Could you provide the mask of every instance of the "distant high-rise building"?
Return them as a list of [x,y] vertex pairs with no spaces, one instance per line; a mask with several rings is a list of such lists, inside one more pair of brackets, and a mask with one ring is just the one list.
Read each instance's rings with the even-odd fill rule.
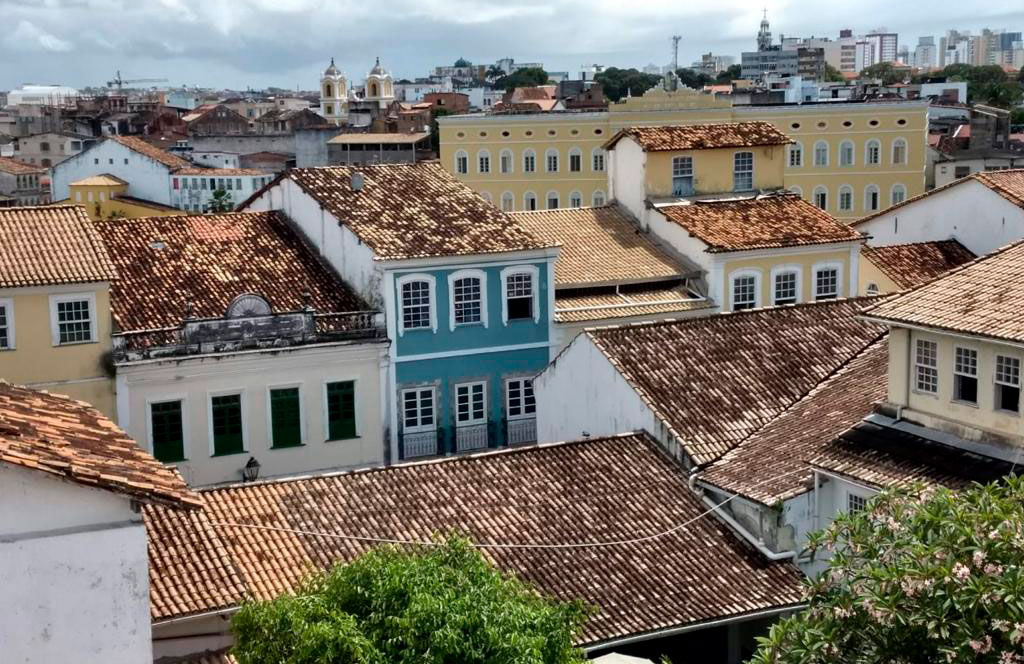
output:
[[925,70],[930,70],[935,68],[937,64],[937,55],[936,51],[935,40],[933,36],[919,37],[918,43],[914,51],[913,63],[917,68]]
[[873,59],[867,66],[884,62],[893,62],[897,60],[898,54],[898,34],[889,32],[884,28],[880,28],[871,32],[862,39],[869,42],[872,46]]

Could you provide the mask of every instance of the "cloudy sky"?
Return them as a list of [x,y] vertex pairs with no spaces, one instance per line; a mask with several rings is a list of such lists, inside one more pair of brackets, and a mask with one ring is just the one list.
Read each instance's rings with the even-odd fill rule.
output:
[[312,90],[331,55],[354,80],[361,81],[376,55],[398,77],[425,76],[434,65],[451,63],[460,56],[484,64],[507,55],[521,61],[542,61],[549,70],[577,72],[581,63],[637,67],[670,61],[670,34],[681,34],[680,62],[688,63],[705,51],[734,55],[752,47],[763,7],[767,7],[774,34],[834,36],[845,26],[862,33],[883,26],[900,33],[900,42],[915,45],[918,35],[939,35],[948,28],[979,30],[984,27],[1024,31],[1024,0],[865,0],[836,7],[829,0],[720,0],[713,3],[679,0],[319,0],[0,0],[4,29],[0,35],[0,90],[28,82],[64,84],[79,87],[104,84],[120,68],[123,78],[168,78],[169,84],[236,88],[274,86]]

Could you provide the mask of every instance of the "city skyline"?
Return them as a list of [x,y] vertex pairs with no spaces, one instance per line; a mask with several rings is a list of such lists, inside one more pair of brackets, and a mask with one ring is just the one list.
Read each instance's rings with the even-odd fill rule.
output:
[[[377,55],[397,79],[427,75],[435,65],[450,64],[460,57],[482,64],[504,57],[543,62],[548,70],[577,74],[582,63],[636,68],[670,61],[670,34],[682,34],[679,63],[685,66],[707,52],[735,56],[753,48],[762,8],[766,8],[776,43],[781,35],[837,38],[839,30],[848,26],[858,35],[883,26],[900,35],[900,44],[912,50],[919,36],[940,36],[948,29],[979,31],[984,28],[1024,31],[1024,9],[1011,0],[992,1],[982,10],[947,1],[930,4],[927,18],[911,8],[876,1],[834,10],[826,20],[815,14],[810,2],[766,3],[738,0],[707,9],[659,1],[629,7],[607,0],[590,3],[572,0],[558,2],[473,0],[399,1],[384,13],[375,6],[350,6],[318,0],[254,0],[198,3],[191,0],[148,0],[135,4],[117,0],[0,0],[12,30],[0,40],[0,89],[11,89],[26,83],[101,87],[118,69],[125,78],[168,78],[166,85],[240,89],[269,87],[314,89],[319,74],[332,56],[354,82],[361,82]],[[566,26],[576,26],[567,40]],[[116,15],[117,21],[101,20]]]

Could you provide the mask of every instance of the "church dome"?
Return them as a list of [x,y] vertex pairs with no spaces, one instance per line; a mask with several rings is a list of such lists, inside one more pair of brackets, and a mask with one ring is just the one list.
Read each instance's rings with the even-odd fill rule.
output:
[[340,75],[340,71],[335,65],[333,57],[332,56],[331,62],[328,68],[324,72],[324,76],[335,76]]
[[377,57],[376,61],[374,66],[369,73],[369,76],[380,76],[378,77],[388,76],[388,72],[380,65],[379,57]]

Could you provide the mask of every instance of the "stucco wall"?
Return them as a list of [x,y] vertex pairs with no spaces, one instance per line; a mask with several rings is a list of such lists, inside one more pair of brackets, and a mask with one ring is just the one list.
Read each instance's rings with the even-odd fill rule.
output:
[[128,193],[133,196],[170,206],[170,170],[167,166],[148,157],[127,148],[113,140],[104,140],[91,148],[59,164],[52,169],[52,200],[62,200],[70,197],[70,183],[90,176],[108,173],[129,182]]
[[877,246],[956,239],[975,254],[982,255],[1024,237],[1024,211],[978,182],[969,180],[935,193],[857,225],[856,230],[870,234],[869,245]]
[[[851,285],[856,291],[857,281],[851,282],[851,249],[837,250],[827,246],[811,253],[804,248],[791,249],[791,253],[784,249],[776,250],[771,257],[757,254],[743,256],[743,252],[718,254],[714,257],[721,262],[721,304],[723,312],[732,310],[731,280],[733,275],[743,272],[753,273],[760,276],[760,291],[758,306],[769,306],[773,304],[773,270],[796,270],[800,273],[798,293],[800,302],[814,301],[814,270],[816,266],[836,265],[840,267],[838,297],[845,297],[858,294],[851,291]],[[853,251],[859,258],[859,247]]]
[[[189,484],[200,485],[241,480],[241,469],[252,455],[261,463],[261,478],[325,469],[380,465],[384,460],[384,434],[386,417],[381,408],[382,367],[387,365],[387,343],[363,343],[350,345],[337,344],[266,352],[241,353],[173,361],[149,362],[118,366],[118,405],[120,425],[146,449],[151,450],[149,404],[160,401],[182,400],[186,461],[176,464]],[[209,407],[211,394],[242,392],[244,453],[213,457]],[[269,389],[273,387],[300,387],[304,445],[297,447],[272,449],[270,438]],[[325,383],[355,380],[357,438],[327,442]]]
[[869,288],[872,284],[877,287],[879,293],[885,293],[894,292],[900,290],[894,281],[884,273],[868,258],[862,255],[860,262],[859,287],[860,294],[867,294]]
[[0,465],[0,561],[0,602],[5,607],[0,633],[4,661],[46,664],[72,661],[87,664],[137,664],[152,661],[146,534],[140,517],[131,511],[129,500],[104,491],[66,483],[31,470]]
[[783,186],[786,148],[782,146],[762,146],[753,148],[739,148],[654,152],[647,152],[645,186],[648,195],[654,197],[672,196],[672,164],[675,157],[691,157],[693,162],[695,194],[713,194],[733,191],[734,155],[738,152],[754,152],[754,189],[775,189]]

